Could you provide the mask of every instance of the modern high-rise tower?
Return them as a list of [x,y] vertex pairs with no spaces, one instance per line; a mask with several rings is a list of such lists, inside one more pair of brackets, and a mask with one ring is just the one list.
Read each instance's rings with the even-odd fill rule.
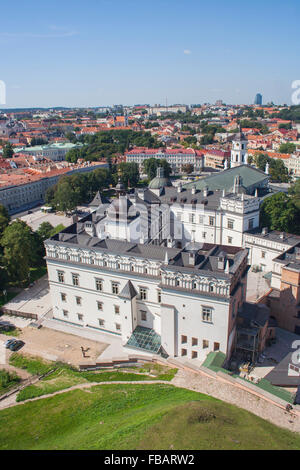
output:
[[254,102],[255,105],[262,105],[262,96],[259,92],[258,94],[256,94]]

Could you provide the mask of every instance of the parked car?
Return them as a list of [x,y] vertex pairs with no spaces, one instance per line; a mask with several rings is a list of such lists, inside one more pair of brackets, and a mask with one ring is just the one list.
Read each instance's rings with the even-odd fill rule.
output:
[[20,349],[20,348],[24,346],[25,343],[23,341],[19,340],[16,340],[9,345],[9,349],[12,351],[16,351]]
[[5,347],[8,349],[12,343],[13,343],[18,340],[14,339],[16,338],[12,338],[8,340],[5,342]]

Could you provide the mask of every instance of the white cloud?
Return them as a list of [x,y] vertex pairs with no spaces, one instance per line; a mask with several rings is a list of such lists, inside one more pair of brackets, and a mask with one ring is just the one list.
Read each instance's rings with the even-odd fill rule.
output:
[[186,48],[183,52],[184,54],[189,55],[192,53],[191,50],[187,49]]

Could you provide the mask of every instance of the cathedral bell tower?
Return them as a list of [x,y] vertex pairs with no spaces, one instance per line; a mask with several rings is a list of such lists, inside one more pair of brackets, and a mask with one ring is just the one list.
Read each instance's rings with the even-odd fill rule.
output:
[[234,137],[233,142],[232,140],[231,160],[230,164],[231,168],[239,166],[248,163],[247,144],[247,139],[243,133],[240,127],[240,131]]

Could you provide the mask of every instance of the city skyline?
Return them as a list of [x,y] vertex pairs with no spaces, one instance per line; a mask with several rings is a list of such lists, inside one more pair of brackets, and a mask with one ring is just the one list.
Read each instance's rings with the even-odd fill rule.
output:
[[2,14],[5,19],[5,24],[0,34],[0,43],[2,47],[2,65],[0,77],[6,84],[6,104],[0,105],[0,109],[21,107],[88,107],[107,106],[119,103],[130,105],[140,103],[165,104],[167,98],[169,103],[213,103],[220,99],[229,104],[252,104],[257,91],[263,95],[264,103],[291,104],[292,82],[300,78],[299,66],[295,59],[299,52],[297,21],[300,11],[300,5],[294,0],[288,0],[283,11],[279,1],[266,1],[263,5],[256,0],[240,9],[240,2],[232,0],[226,4],[217,0],[212,6],[191,0],[183,4],[178,1],[153,2],[149,6],[133,0],[128,2],[90,1],[83,5],[79,0],[60,2],[56,1],[42,3],[32,0],[25,4],[20,1],[2,6]]

